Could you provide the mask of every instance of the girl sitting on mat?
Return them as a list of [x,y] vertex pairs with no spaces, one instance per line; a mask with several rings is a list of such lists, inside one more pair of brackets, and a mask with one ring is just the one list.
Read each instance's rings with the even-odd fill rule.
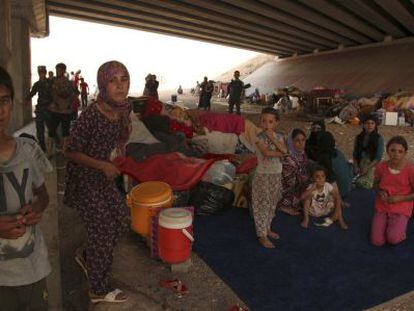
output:
[[377,118],[373,115],[367,115],[363,121],[363,128],[360,134],[355,139],[353,155],[354,172],[358,177],[355,182],[356,187],[371,189],[373,187],[375,166],[381,161],[384,150],[384,141],[382,136],[378,133]]
[[377,192],[375,203],[375,213],[372,221],[371,232],[371,243],[376,246],[381,246],[387,243],[395,245],[405,240],[407,224],[412,213],[414,196],[414,167],[408,163],[405,159],[408,147],[406,140],[401,136],[395,136],[389,140],[386,149],[389,159],[388,161],[382,161],[375,167],[374,186]]
[[262,132],[259,133],[256,139],[256,144],[258,163],[252,183],[252,197],[253,215],[257,234],[260,244],[267,248],[275,248],[269,237],[275,239],[279,237],[277,233],[271,230],[271,223],[274,216],[276,207],[281,195],[281,178],[282,166],[280,158],[287,153],[287,149],[285,145],[283,136],[276,133],[277,122],[279,118],[276,110],[272,108],[263,108],[261,117]]
[[322,217],[331,214],[333,215],[325,218],[323,223],[316,225],[323,226],[330,226],[334,221],[338,221],[339,225],[342,229],[347,229],[347,225],[344,221],[342,214],[341,202],[338,188],[327,182],[326,181],[326,171],[324,167],[320,166],[314,166],[312,173],[312,183],[302,195],[302,200],[304,200],[304,218],[301,224],[302,228],[308,228],[309,224],[309,216],[316,217]]

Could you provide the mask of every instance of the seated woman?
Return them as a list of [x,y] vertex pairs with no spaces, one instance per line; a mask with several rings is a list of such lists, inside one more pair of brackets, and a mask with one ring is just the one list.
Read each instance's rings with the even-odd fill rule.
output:
[[320,136],[324,134],[326,132],[324,120],[319,120],[321,121],[314,121],[311,126],[311,133],[308,139],[306,140],[305,149],[306,154],[309,159],[316,162],[318,157]]
[[278,204],[278,208],[282,211],[290,215],[300,215],[300,197],[310,183],[309,165],[309,161],[304,151],[306,136],[302,130],[297,128],[292,130],[287,140],[287,144],[289,151],[289,155],[285,156],[282,161],[282,198]]
[[351,190],[352,184],[352,166],[350,165],[341,151],[335,147],[336,143],[333,136],[330,132],[326,132],[321,135],[319,144],[319,148],[317,157],[318,159],[317,163],[322,166],[326,169],[326,178],[328,182],[333,184],[333,186],[338,188],[340,195],[342,207],[344,207],[348,205],[343,201]]
[[380,162],[382,158],[384,150],[384,138],[378,133],[377,120],[373,115],[368,115],[363,122],[363,129],[360,134],[356,137],[354,147],[353,157],[354,161],[354,172],[360,176],[355,183],[357,187],[370,189],[373,187],[374,179],[374,171],[376,164]]

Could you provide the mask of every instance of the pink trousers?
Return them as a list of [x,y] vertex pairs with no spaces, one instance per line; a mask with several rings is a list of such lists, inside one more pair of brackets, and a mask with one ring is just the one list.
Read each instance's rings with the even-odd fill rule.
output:
[[390,213],[383,213],[376,211],[373,218],[372,222],[371,231],[371,243],[376,246],[382,246],[386,243],[390,244],[395,245],[405,240],[406,236],[406,230],[409,218],[405,215]]

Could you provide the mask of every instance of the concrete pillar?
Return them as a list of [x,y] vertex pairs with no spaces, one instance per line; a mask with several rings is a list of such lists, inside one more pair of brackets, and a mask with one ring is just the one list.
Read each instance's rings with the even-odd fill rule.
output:
[[21,128],[32,120],[32,111],[31,106],[27,104],[25,99],[31,86],[31,62],[30,39],[30,23],[18,11],[12,13],[12,56],[13,54],[11,72],[13,79],[15,90],[14,108],[11,125],[11,130],[14,131]]
[[11,0],[0,0],[0,65],[7,70],[10,71],[11,67],[12,44],[11,33]]

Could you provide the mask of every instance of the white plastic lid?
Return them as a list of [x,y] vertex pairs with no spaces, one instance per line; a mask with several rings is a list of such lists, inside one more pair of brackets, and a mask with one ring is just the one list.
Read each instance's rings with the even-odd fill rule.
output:
[[187,210],[183,208],[169,208],[161,211],[159,215],[159,219],[158,221],[160,226],[170,229],[182,229],[191,226],[192,222],[192,217],[191,213]]

